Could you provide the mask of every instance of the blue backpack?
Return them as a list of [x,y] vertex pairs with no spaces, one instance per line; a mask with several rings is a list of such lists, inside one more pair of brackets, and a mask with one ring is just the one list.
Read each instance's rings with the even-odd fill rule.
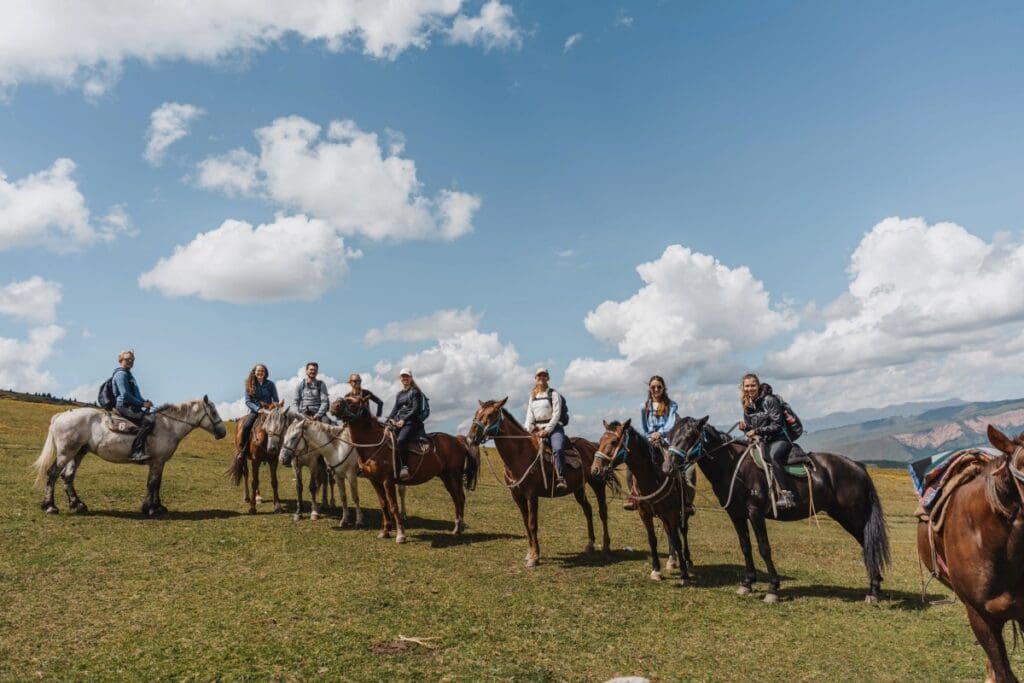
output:
[[429,400],[427,396],[420,390],[421,396],[421,403],[420,410],[418,415],[420,422],[424,422],[430,415],[430,409]]

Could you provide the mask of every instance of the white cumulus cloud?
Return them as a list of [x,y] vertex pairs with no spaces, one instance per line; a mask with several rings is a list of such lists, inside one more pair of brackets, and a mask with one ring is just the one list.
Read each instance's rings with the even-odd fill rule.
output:
[[796,326],[797,318],[792,312],[772,306],[769,294],[747,267],[729,268],[711,256],[693,251],[678,244],[669,246],[657,260],[639,265],[636,269],[645,285],[626,301],[605,301],[586,316],[585,327],[598,339],[615,347],[621,357],[607,360],[575,358],[566,370],[565,388],[583,395],[620,392],[647,380],[648,376],[655,373],[674,378],[689,370],[706,368],[727,360],[732,352],[750,349]]
[[278,215],[273,223],[255,226],[243,221],[227,220],[218,228],[198,235],[187,245],[176,247],[171,256],[160,259],[154,268],[139,277],[139,285],[145,289],[155,289],[167,296],[197,296],[203,299],[239,303],[316,299],[348,272],[347,260],[359,255],[345,247],[343,240],[326,222],[301,215],[291,216]]
[[238,194],[250,194],[259,191],[278,204],[327,221],[344,235],[361,235],[375,240],[427,238],[452,240],[472,231],[472,218],[482,203],[478,196],[449,189],[441,190],[434,198],[424,195],[414,160],[401,157],[403,145],[393,143],[394,133],[388,135],[392,142],[385,151],[377,134],[361,130],[353,120],[337,120],[330,123],[325,133],[319,125],[299,116],[291,116],[277,119],[255,133],[261,147],[259,157],[239,148],[222,157],[211,157],[200,164],[197,182],[200,186]]
[[425,49],[434,35],[448,36],[448,40],[482,45],[485,49],[518,46],[522,40],[510,8],[493,0],[484,5],[478,18],[469,18],[461,13],[462,0],[406,0],[402,2],[382,2],[362,0],[313,0],[306,2],[250,2],[242,0],[212,0],[201,3],[172,0],[161,3],[100,3],[36,0],[5,4],[0,10],[0,88],[10,89],[24,82],[40,81],[66,87],[81,88],[88,96],[100,96],[117,82],[126,61],[140,61],[147,64],[178,60],[202,63],[214,63],[268,49],[290,36],[319,44],[332,53],[359,47],[369,57],[392,60],[409,48]]
[[366,345],[373,346],[390,341],[417,341],[442,338],[478,328],[482,315],[473,313],[470,307],[463,309],[447,309],[437,311],[429,315],[409,320],[390,322],[382,328],[372,328],[364,335]]
[[0,171],[0,250],[28,246],[42,246],[55,252],[66,252],[99,242],[112,240],[118,235],[130,232],[130,220],[121,206],[114,206],[106,216],[94,219],[73,176],[76,166],[72,160],[60,157],[47,169],[12,182]]
[[0,288],[0,314],[35,323],[46,324],[56,322],[57,307],[62,297],[60,284],[46,280],[38,276],[34,276],[26,280],[12,282]]
[[57,383],[53,375],[41,366],[53,355],[57,342],[65,335],[65,329],[58,325],[52,324],[31,329],[25,339],[0,337],[0,387],[29,392],[51,392],[56,389]]
[[563,53],[567,53],[569,51],[577,44],[583,39],[584,33],[575,33],[569,36],[568,36],[564,43],[563,48]]
[[152,165],[161,165],[168,148],[175,142],[187,136],[190,131],[190,124],[205,112],[195,105],[170,102],[162,104],[151,113],[151,122],[146,134],[147,143],[143,157]]

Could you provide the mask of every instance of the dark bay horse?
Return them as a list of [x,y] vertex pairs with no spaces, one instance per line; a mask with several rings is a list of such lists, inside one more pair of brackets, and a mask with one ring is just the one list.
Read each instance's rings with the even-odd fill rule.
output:
[[[990,424],[987,431],[990,442],[1004,454],[986,465],[979,475],[952,491],[945,506],[941,531],[929,533],[930,522],[922,521],[918,524],[917,545],[921,560],[964,604],[971,627],[987,656],[987,680],[1001,683],[1017,681],[1010,667],[1002,633],[1007,621],[1021,622],[1024,617],[1024,492],[1024,433],[1012,440]],[[933,566],[932,543],[934,548],[937,567]]]
[[597,447],[594,443],[578,437],[570,439],[582,459],[581,467],[577,470],[567,465],[565,473],[567,489],[554,489],[554,464],[547,464],[541,456],[537,437],[528,433],[504,407],[508,397],[499,401],[481,401],[467,436],[471,444],[478,445],[491,438],[505,466],[506,484],[521,512],[529,543],[526,566],[533,567],[539,565],[538,508],[539,496],[555,498],[572,493],[586,516],[588,532],[587,552],[593,552],[595,541],[592,508],[586,496],[584,485],[590,485],[597,499],[599,514],[603,527],[603,552],[608,553],[611,547],[607,521],[606,482],[604,478],[590,475],[590,469]]
[[[689,417],[679,420],[669,433],[669,442],[674,452],[696,461],[734,525],[745,560],[746,575],[737,592],[741,595],[749,594],[756,577],[747,523],[753,528],[760,554],[766,565],[769,581],[765,602],[777,603],[780,579],[773,563],[765,519],[772,514],[765,474],[747,453],[750,446],[746,440],[735,440],[709,425],[706,416],[699,420]],[[883,512],[874,484],[863,466],[841,455],[811,452],[813,492],[806,478],[789,477],[785,485],[796,497],[797,507],[779,511],[778,521],[802,520],[811,515],[810,504],[812,500],[815,510],[827,513],[861,544],[869,585],[866,603],[877,604],[882,570],[889,564],[890,552]]]
[[[360,470],[375,488],[382,510],[383,528],[378,537],[389,538],[392,525],[396,528],[396,541],[403,544],[406,540],[404,523],[400,512],[396,487],[398,482],[395,467],[395,434],[363,409],[368,399],[353,397],[335,401],[331,408],[332,415],[349,425],[353,445],[357,447]],[[410,475],[402,484],[408,486],[417,485],[439,477],[452,499],[455,510],[455,524],[452,533],[459,536],[464,530],[465,486],[470,489],[475,488],[478,463],[476,453],[463,438],[439,432],[427,434],[432,447],[425,453],[419,452],[420,444],[412,443],[407,458]]]
[[685,513],[686,506],[692,502],[694,492],[686,484],[682,472],[663,473],[661,465],[661,456],[644,436],[631,427],[631,419],[624,422],[604,422],[605,432],[600,441],[591,468],[591,476],[604,478],[622,461],[634,475],[638,512],[646,530],[651,553],[652,570],[651,579],[659,581],[663,578],[657,550],[657,536],[653,522],[655,516],[661,521],[669,540],[670,558],[674,556],[681,571],[680,584],[686,585],[692,565],[688,544],[688,517]]
[[[278,513],[283,512],[283,507],[278,494],[278,479],[277,472],[279,443],[272,450],[268,445],[270,440],[267,430],[268,420],[277,424],[291,421],[278,419],[288,411],[282,402],[263,405],[253,425],[247,451],[235,459],[228,471],[232,481],[236,486],[244,482],[245,492],[244,501],[249,503],[249,514],[256,514],[256,505],[262,501],[259,489],[259,472],[261,464],[266,463],[269,467],[274,504],[273,512]],[[235,444],[237,453],[240,443],[245,419],[244,417],[236,423]]]

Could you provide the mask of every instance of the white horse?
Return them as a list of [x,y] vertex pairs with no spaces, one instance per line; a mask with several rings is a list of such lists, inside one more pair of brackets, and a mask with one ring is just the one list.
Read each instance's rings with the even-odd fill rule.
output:
[[[318,456],[322,456],[328,468],[337,481],[342,512],[338,527],[348,526],[349,514],[345,486],[346,480],[355,505],[355,526],[362,527],[364,523],[359,498],[357,477],[359,469],[358,455],[348,427],[327,425],[314,420],[303,419],[292,422],[286,431],[280,447],[280,457],[282,462],[288,453],[293,453],[298,498],[297,509],[293,519],[302,520],[302,489],[301,466],[312,467]],[[317,520],[320,516],[315,487],[311,481],[311,520]],[[405,486],[400,486],[399,491],[401,502],[401,514],[405,517]]]
[[[131,463],[130,456],[134,435],[114,432],[105,425],[107,417],[105,411],[95,408],[80,408],[53,415],[42,451],[34,464],[37,474],[36,485],[45,485],[44,498],[40,508],[53,515],[58,512],[54,499],[54,485],[58,475],[63,479],[71,512],[84,513],[88,510],[75,491],[74,480],[81,461],[86,453],[91,452],[110,462],[121,464]],[[163,470],[166,463],[173,455],[181,441],[196,428],[202,428],[219,440],[226,436],[226,428],[214,405],[205,397],[182,403],[164,405],[154,410],[155,426],[147,440],[146,452],[149,457],[143,464],[149,465],[147,494],[142,506],[142,513],[157,517],[168,510],[160,503],[160,490]]]

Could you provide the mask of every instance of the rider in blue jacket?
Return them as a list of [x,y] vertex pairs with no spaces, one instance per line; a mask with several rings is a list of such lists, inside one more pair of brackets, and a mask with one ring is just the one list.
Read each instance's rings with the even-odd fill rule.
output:
[[118,357],[119,368],[113,373],[112,384],[115,400],[115,412],[137,425],[139,429],[132,446],[130,460],[134,462],[145,462],[148,458],[145,449],[147,437],[155,427],[155,419],[148,411],[152,406],[151,402],[143,398],[131,370],[134,366],[135,356],[132,350],[121,351]]

